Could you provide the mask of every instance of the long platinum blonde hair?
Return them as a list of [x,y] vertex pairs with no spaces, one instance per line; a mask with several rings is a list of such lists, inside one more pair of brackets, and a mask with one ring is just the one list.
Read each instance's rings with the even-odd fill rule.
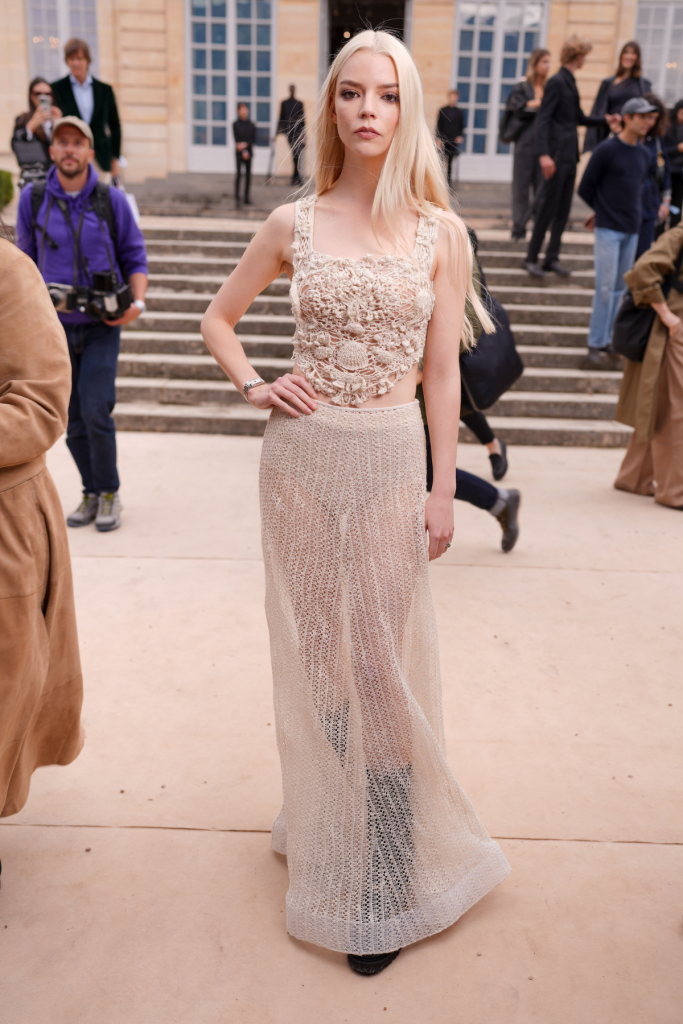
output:
[[[379,177],[372,207],[372,226],[376,236],[378,223],[383,222],[398,240],[406,209],[442,222],[450,241],[452,274],[457,286],[464,288],[467,305],[487,333],[493,333],[495,326],[473,285],[473,253],[465,225],[459,217],[454,220],[450,207],[449,192],[439,154],[425,118],[422,85],[411,53],[399,39],[387,32],[368,30],[356,34],[336,55],[319,95],[310,140],[314,153],[314,181],[316,194],[322,195],[332,187],[340,175],[344,160],[344,147],[330,114],[340,73],[350,57],[361,49],[389,57],[396,67],[400,108],[398,125]],[[464,316],[461,341],[463,347],[468,350],[476,343],[470,319]]]

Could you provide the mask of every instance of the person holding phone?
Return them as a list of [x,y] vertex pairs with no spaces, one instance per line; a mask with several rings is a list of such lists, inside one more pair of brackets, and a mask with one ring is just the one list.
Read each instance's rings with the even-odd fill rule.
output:
[[[30,83],[28,95],[29,110],[16,117],[12,141],[12,147],[15,151],[20,167],[42,163],[45,171],[51,166],[52,162],[49,151],[53,123],[62,117],[62,112],[54,103],[52,88],[44,78],[36,77]],[[33,146],[27,145],[33,142]]]

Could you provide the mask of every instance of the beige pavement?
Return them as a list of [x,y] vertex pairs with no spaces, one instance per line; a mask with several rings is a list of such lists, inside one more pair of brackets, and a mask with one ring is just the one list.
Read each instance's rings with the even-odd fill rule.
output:
[[[489,515],[456,502],[456,544],[431,571],[441,635],[448,759],[491,833],[499,838],[514,870],[508,879],[451,929],[408,950],[376,980],[353,977],[342,956],[294,941],[284,932],[285,861],[270,851],[268,830],[279,805],[280,783],[273,724],[257,505],[259,438],[124,433],[119,435],[125,526],[112,535],[70,530],[86,686],[86,748],[72,767],[39,769],[26,810],[0,824],[3,885],[0,892],[1,1024],[374,1024],[375,1020],[405,1024],[681,1024],[683,993],[683,784],[681,662],[683,587],[683,515],[611,489],[620,450],[515,448],[507,484],[523,489],[522,538],[511,556],[499,552],[499,527]],[[62,441],[49,458],[66,509],[78,502],[79,480]],[[489,476],[484,449],[465,446],[460,465]]]

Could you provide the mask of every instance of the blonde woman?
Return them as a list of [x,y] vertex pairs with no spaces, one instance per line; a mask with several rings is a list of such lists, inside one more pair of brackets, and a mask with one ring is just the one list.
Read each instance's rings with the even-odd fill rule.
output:
[[[490,839],[445,761],[437,638],[427,561],[441,557],[451,544],[460,392],[457,340],[472,341],[464,312],[466,296],[489,331],[493,327],[471,284],[472,253],[463,223],[450,212],[445,177],[423,114],[422,90],[414,63],[404,45],[385,32],[364,31],[337,54],[320,95],[314,129],[316,195],[273,211],[208,309],[201,330],[217,362],[256,408],[271,410],[261,461],[261,513],[277,731],[285,801],[273,828],[273,848],[288,858],[287,928],[294,937],[348,954],[353,970],[373,975],[392,962],[401,947],[448,927],[506,876],[510,868],[497,844]],[[293,370],[269,385],[258,378],[235,334],[235,326],[254,298],[284,271],[290,276],[295,325]],[[423,385],[433,449],[434,485],[425,504],[425,440],[415,386],[424,349]]]
[[[529,58],[526,75],[513,88],[507,103],[508,110],[513,111],[519,126],[514,141],[512,195],[512,210],[513,216],[512,239],[518,241],[526,237],[526,226],[538,199],[543,178],[541,173],[535,129],[535,118],[543,98],[545,84],[550,70],[551,58],[548,49],[538,48],[533,50]],[[530,203],[530,191],[533,198]]]

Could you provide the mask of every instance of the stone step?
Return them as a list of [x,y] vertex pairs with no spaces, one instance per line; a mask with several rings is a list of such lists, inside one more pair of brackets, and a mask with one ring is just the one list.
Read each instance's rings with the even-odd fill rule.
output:
[[215,242],[221,244],[234,243],[244,248],[259,228],[258,222],[253,226],[230,229],[222,228],[215,230],[208,226],[204,228],[194,228],[144,227],[145,244],[171,243],[190,244],[206,243],[210,245]]
[[559,368],[571,370],[579,369],[582,361],[586,356],[586,347],[572,347],[517,344],[517,350],[525,367],[544,368]]
[[487,415],[503,417],[529,417],[573,419],[610,420],[614,417],[617,402],[615,394],[573,394],[548,391],[510,391],[501,397],[490,410],[486,410]]
[[567,288],[594,289],[595,274],[593,269],[575,270],[569,278],[560,279],[553,275],[539,279],[532,279],[528,273],[523,269],[512,267],[508,264],[501,267],[492,267],[487,264],[484,268],[486,283],[491,291],[500,286],[517,287],[517,286],[528,287],[543,291],[547,290],[553,292],[564,287],[558,282],[563,280]]
[[[265,430],[269,413],[255,409],[243,401],[232,405],[212,405],[196,406],[161,404],[141,402],[119,402],[113,411],[118,430],[236,434],[260,436]],[[604,421],[512,417],[506,418],[491,416],[489,421],[495,433],[509,444],[605,447],[626,447],[631,433],[631,429],[616,422]],[[464,443],[476,441],[466,427],[460,427],[460,440]]]
[[552,347],[574,347],[578,345],[587,346],[588,327],[573,326],[560,324],[543,325],[543,324],[512,322],[511,327],[517,346]]
[[237,242],[208,240],[200,241],[186,241],[169,239],[163,240],[146,240],[148,255],[158,259],[166,256],[191,258],[197,256],[206,259],[230,258],[238,260],[246,249],[249,239]]
[[558,393],[560,397],[564,394],[609,395],[618,395],[622,377],[621,371],[589,371],[577,369],[546,367],[531,367],[525,365],[524,373],[513,386],[511,391],[546,392]]
[[590,310],[594,294],[594,289],[577,287],[558,287],[552,288],[531,286],[526,283],[522,284],[504,285],[489,281],[489,290],[508,311],[517,300],[539,306],[558,308],[575,307]]
[[[485,254],[487,259],[490,252],[506,253],[509,259],[511,255],[518,255],[521,259],[525,258],[528,243],[520,243],[509,238],[499,237],[499,232],[490,232],[482,231],[477,233],[478,241],[478,251],[483,263]],[[593,241],[566,234],[562,238],[561,262],[565,262],[565,257],[582,256],[593,256]],[[495,237],[486,237],[494,234]],[[543,253],[540,258],[542,262]]]
[[237,258],[223,258],[199,255],[192,256],[180,255],[167,255],[158,257],[148,254],[148,269],[150,274],[169,274],[190,277],[196,275],[207,275],[220,276],[224,279],[228,277],[239,261]]
[[[118,376],[122,378],[133,377],[143,379],[153,378],[177,381],[227,381],[226,375],[211,355],[155,354],[145,353],[121,353],[118,362]],[[293,362],[289,357],[282,358],[250,356],[250,363],[264,380],[271,381],[292,370]]]
[[591,312],[590,307],[582,307],[563,305],[556,305],[552,306],[533,303],[520,303],[506,302],[505,307],[511,323],[525,325],[533,325],[537,327],[543,327],[548,325],[559,326],[588,326]]
[[[216,294],[229,275],[221,274],[207,275],[149,274],[150,289],[166,292],[183,292],[191,295],[198,292],[209,294],[212,298]],[[290,282],[285,276],[274,281],[264,289],[261,294],[278,295],[289,295]]]
[[[523,268],[522,264],[525,258],[525,252],[513,253],[497,250],[492,250],[479,253],[485,273],[494,268],[503,269],[520,269],[529,280],[533,280]],[[575,254],[562,252],[560,261],[573,271],[593,271],[592,247],[591,254]],[[567,279],[553,274],[541,279],[534,279],[548,282]]]
[[[187,313],[182,312],[155,311],[147,312],[128,325],[128,332],[134,332],[199,332],[203,312]],[[247,313],[239,321],[240,334],[258,334],[287,335],[291,338],[294,333],[294,321],[292,316],[273,315],[256,315]]]
[[[199,331],[170,331],[124,330],[121,337],[121,353],[148,353],[178,355],[207,355],[207,348]],[[244,335],[238,331],[237,335],[249,358],[256,357],[290,358],[292,351],[291,335],[282,336],[262,334]]]
[[[213,298],[213,294],[202,292],[168,292],[150,288],[146,297],[148,311],[155,312],[198,313],[203,315]],[[269,316],[273,314],[284,315],[291,314],[291,303],[288,295],[283,296],[260,293],[247,309],[250,314]]]

